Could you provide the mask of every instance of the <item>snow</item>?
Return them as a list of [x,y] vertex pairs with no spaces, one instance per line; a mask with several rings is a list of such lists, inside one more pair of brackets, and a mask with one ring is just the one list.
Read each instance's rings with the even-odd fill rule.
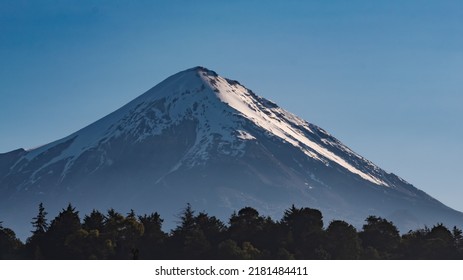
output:
[[236,136],[240,139],[245,140],[252,140],[257,139],[254,136],[247,132],[242,130],[237,130],[238,135]]
[[[200,67],[196,67],[176,74],[166,79],[148,91],[116,111],[88,126],[60,140],[28,151],[23,158],[29,161],[45,153],[55,146],[69,141],[70,145],[35,172],[31,179],[42,169],[61,160],[67,160],[61,179],[65,177],[68,171],[72,169],[73,163],[81,154],[90,149],[97,149],[102,144],[115,138],[133,136],[136,142],[141,142],[148,137],[162,134],[164,130],[180,123],[185,120],[194,120],[197,124],[197,136],[194,144],[181,161],[172,168],[171,173],[183,165],[191,165],[200,164],[208,159],[210,149],[214,141],[219,141],[219,152],[236,156],[242,155],[247,142],[257,138],[243,127],[243,117],[264,131],[270,137],[276,137],[300,149],[308,156],[329,166],[333,162],[366,180],[378,185],[389,186],[376,175],[379,168],[359,156],[336,140],[321,138],[317,134],[327,134],[322,130],[315,131],[312,125],[279,107],[272,102],[258,96],[237,82],[220,77],[214,72]],[[113,164],[111,160],[102,156],[100,166]],[[356,167],[346,158],[353,157],[363,170]],[[338,148],[342,153],[335,153],[326,147]]]
[[321,160],[324,158],[329,160],[335,162],[349,171],[358,175],[374,184],[388,186],[385,182],[380,179],[361,171],[350,164],[341,157],[323,147],[307,138],[302,131],[295,127],[303,127],[310,132],[312,132],[306,122],[287,112],[280,108],[267,108],[263,106],[249,90],[239,84],[231,84],[225,79],[221,77],[208,77],[205,81],[209,83],[210,87],[219,89],[215,94],[223,101],[260,127],[297,147],[301,148],[307,155],[316,159]]

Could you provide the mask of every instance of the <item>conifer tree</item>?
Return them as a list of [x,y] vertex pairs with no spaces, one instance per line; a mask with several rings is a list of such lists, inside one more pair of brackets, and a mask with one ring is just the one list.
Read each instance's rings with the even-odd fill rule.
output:
[[45,235],[49,228],[49,225],[46,217],[48,213],[45,210],[43,203],[39,203],[39,210],[37,216],[33,218],[33,220],[31,223],[34,229],[30,232],[32,232],[32,236],[28,238],[26,243],[26,247],[27,258],[36,259],[44,259],[43,252],[45,245]]
[[93,230],[97,230],[100,234],[103,232],[105,224],[106,217],[100,212],[96,210],[94,210],[89,214],[91,215],[87,215],[84,217],[82,227],[86,230],[88,231]]
[[81,246],[78,246],[75,237],[81,235],[81,225],[78,211],[69,203],[66,209],[62,210],[55,219],[53,219],[47,232],[46,233],[45,238],[47,250],[43,249],[42,252],[48,259],[72,259],[81,258]]
[[39,211],[36,217],[34,217],[32,222],[31,222],[34,228],[35,229],[31,232],[35,235],[41,235],[45,233],[48,229],[49,226],[47,222],[46,215],[48,214],[45,210],[43,203],[39,203]]
[[172,258],[200,259],[205,257],[203,256],[212,248],[204,233],[198,226],[195,216],[195,213],[190,204],[188,203],[186,208],[181,212],[179,225],[172,231],[172,236],[169,243],[172,247]]

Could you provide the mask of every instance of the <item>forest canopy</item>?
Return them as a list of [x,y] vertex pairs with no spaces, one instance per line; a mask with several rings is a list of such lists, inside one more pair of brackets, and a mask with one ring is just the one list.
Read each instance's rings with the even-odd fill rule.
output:
[[47,259],[51,260],[66,259],[342,259],[463,259],[463,235],[461,230],[456,227],[449,229],[442,224],[411,231],[401,235],[393,223],[381,217],[369,216],[360,231],[345,221],[333,220],[325,227],[320,210],[292,206],[284,212],[281,220],[276,221],[269,217],[260,215],[258,211],[251,207],[245,207],[232,214],[226,223],[204,212],[196,213],[189,203],[180,214],[180,220],[175,228],[168,232],[162,230],[163,219],[157,212],[139,215],[133,211],[123,214],[111,209],[103,213],[97,210],[83,216],[70,204],[55,217],[50,219],[42,202],[38,208],[38,214],[30,220],[33,227],[31,235],[24,243],[17,238],[15,232],[0,222],[0,259]]

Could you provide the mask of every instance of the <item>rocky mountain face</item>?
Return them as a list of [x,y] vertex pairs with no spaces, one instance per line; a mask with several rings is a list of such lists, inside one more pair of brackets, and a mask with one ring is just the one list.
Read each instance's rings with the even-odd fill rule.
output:
[[204,210],[225,220],[233,211],[245,206],[252,206],[262,213],[276,218],[292,204],[319,209],[323,212],[326,222],[335,219],[343,219],[359,227],[368,215],[377,215],[393,220],[402,231],[442,222],[450,226],[463,224],[463,214],[446,206],[392,173],[388,173],[350,149],[320,127],[309,123],[286,111],[274,103],[257,95],[236,81],[224,78],[203,67],[196,67],[175,74],[116,111],[86,127],[62,139],[32,150],[21,149],[0,155],[0,218],[5,224],[26,236],[30,230],[30,219],[36,215],[38,202],[43,202],[50,214],[54,214],[70,202],[85,214],[95,208],[104,211],[111,207],[121,211],[133,210],[143,213],[157,211],[165,218],[167,227],[172,227],[177,220],[175,216],[188,202],[199,211]]

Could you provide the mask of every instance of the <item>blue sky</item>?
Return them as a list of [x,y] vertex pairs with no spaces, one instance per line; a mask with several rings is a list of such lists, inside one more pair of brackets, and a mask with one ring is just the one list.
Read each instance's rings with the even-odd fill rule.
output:
[[256,93],[272,100],[284,108],[325,129],[356,151],[388,171],[393,172],[455,209],[463,211],[462,159],[463,119],[463,1],[457,1],[251,1],[0,1],[0,154],[20,147],[31,148],[61,138],[83,127],[118,108],[172,74],[197,65],[208,67],[223,76],[238,80]]

